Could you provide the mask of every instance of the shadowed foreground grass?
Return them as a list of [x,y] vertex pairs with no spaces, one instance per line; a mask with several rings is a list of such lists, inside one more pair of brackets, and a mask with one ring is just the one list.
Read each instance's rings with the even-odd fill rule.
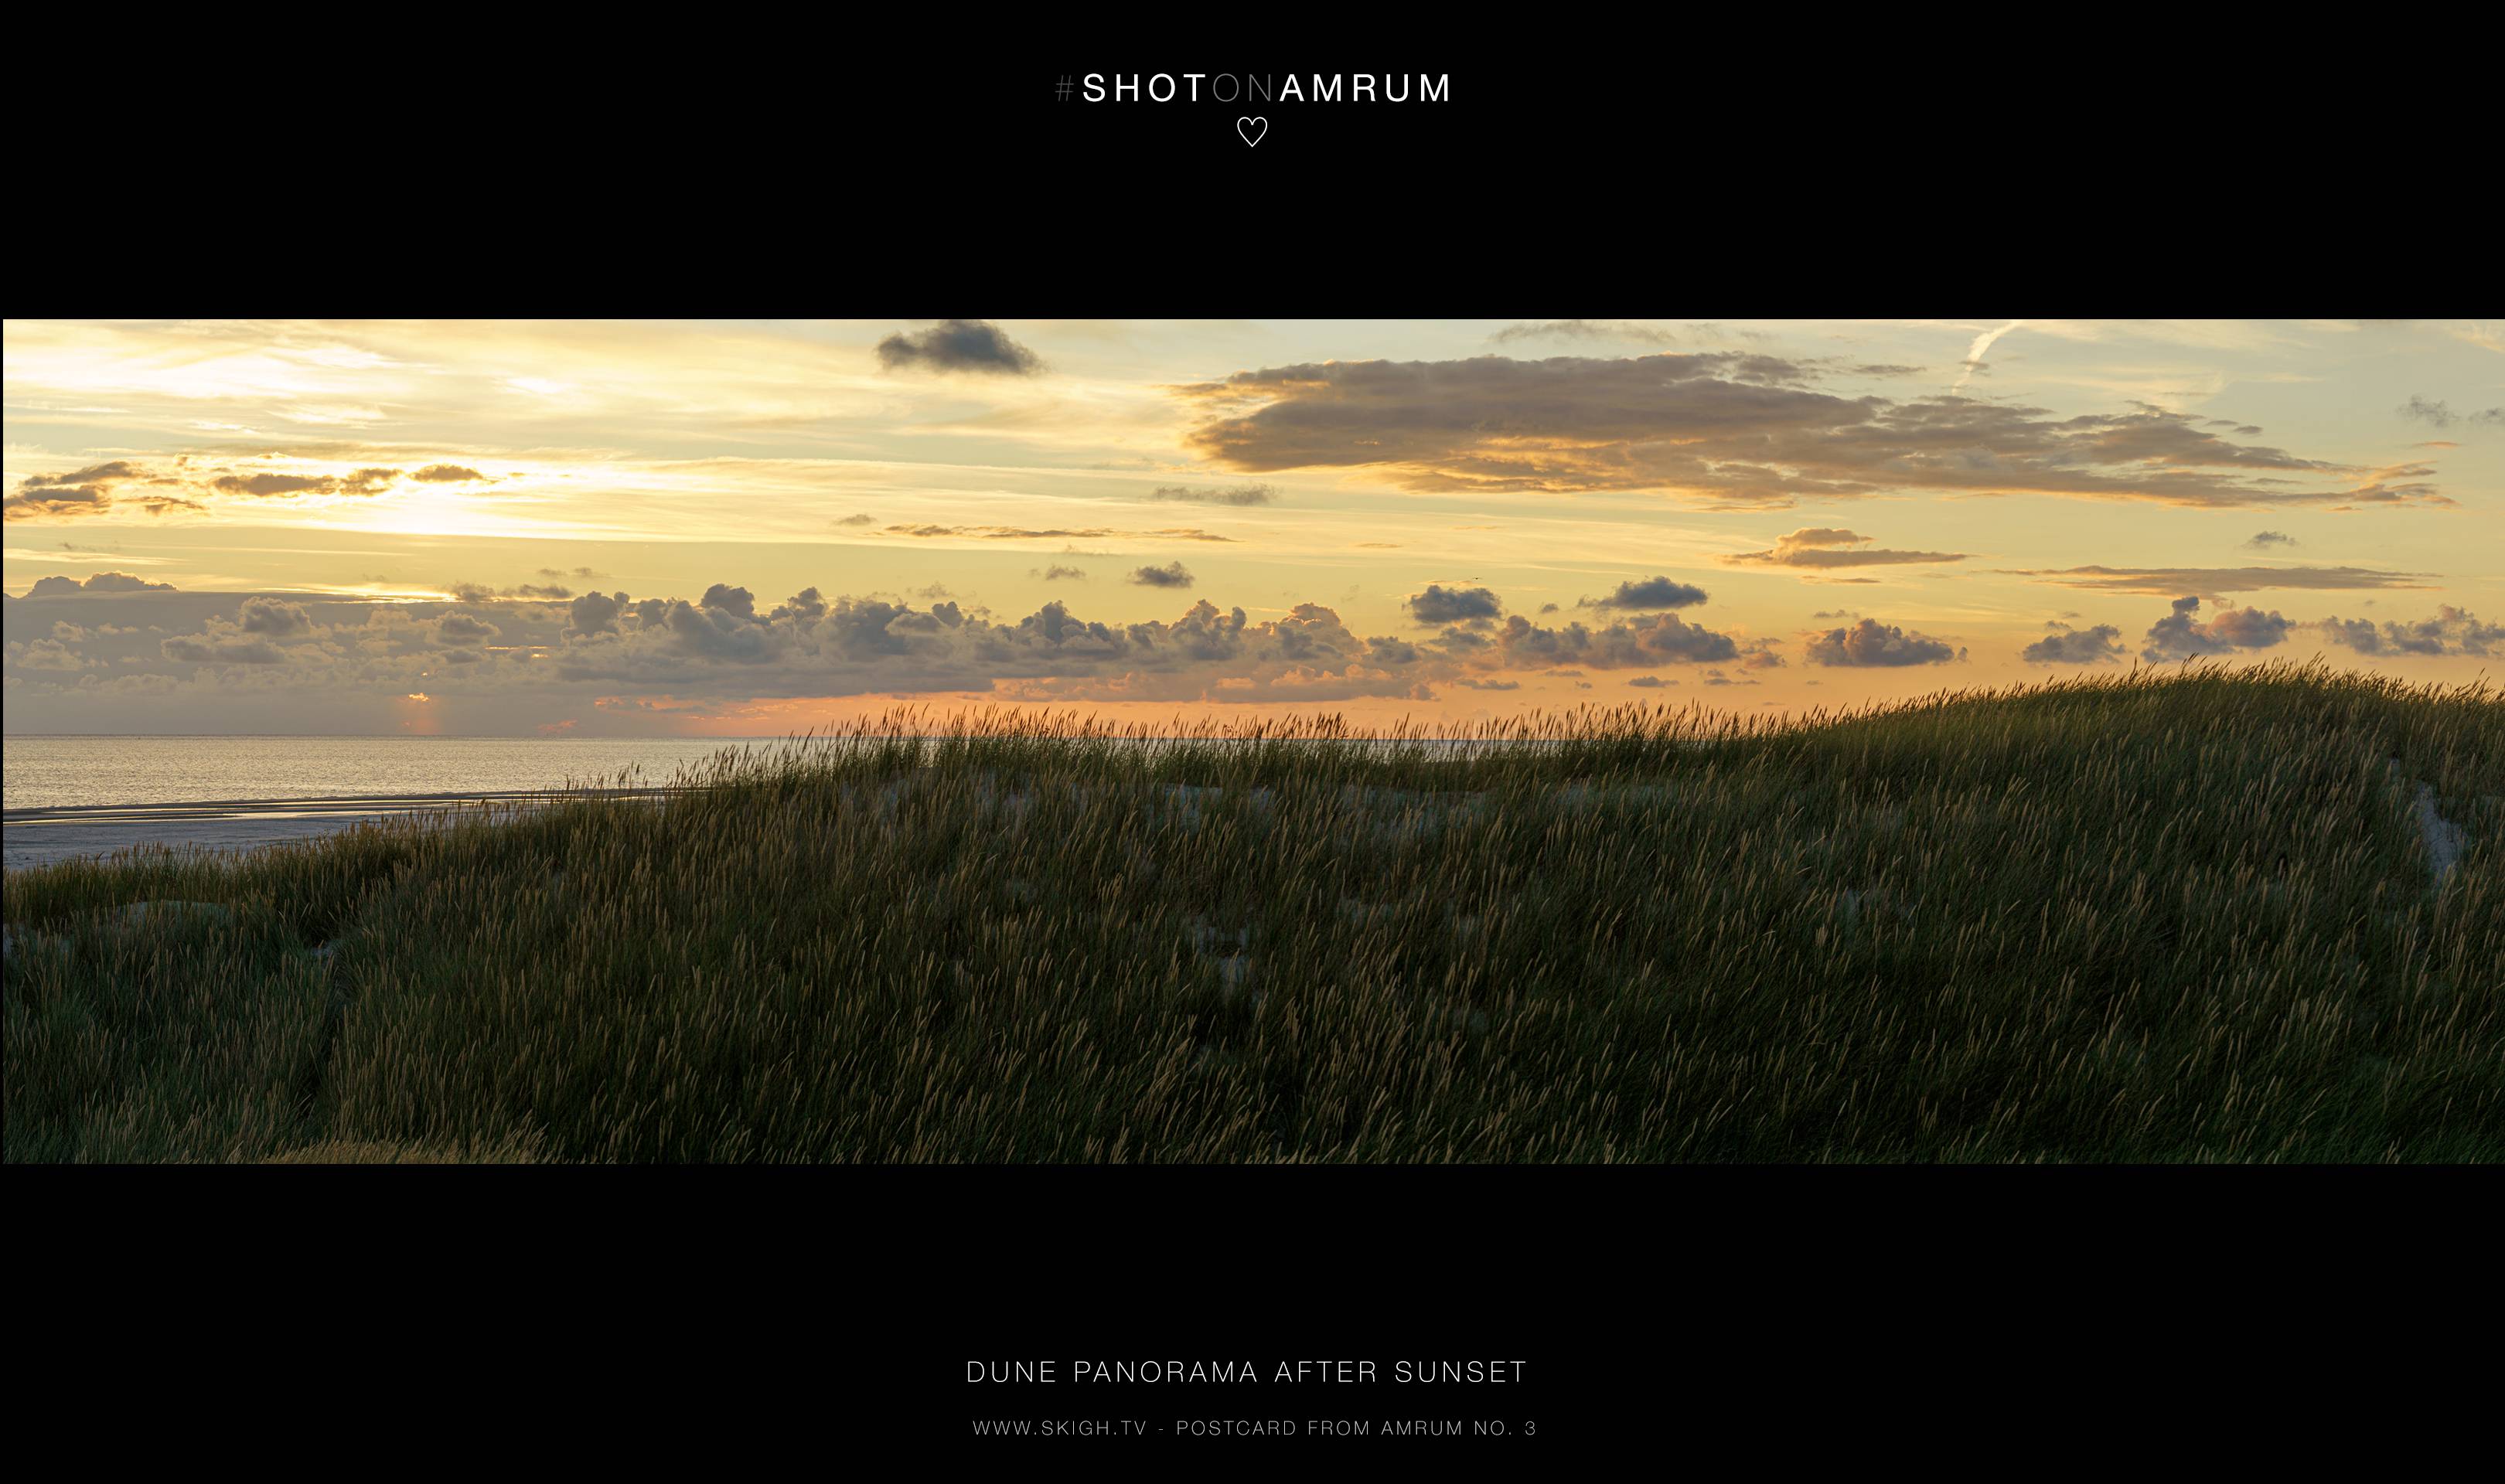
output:
[[[717,759],[659,804],[597,799],[378,826],[233,858],[157,850],[9,874],[5,1157],[29,1160],[2487,1160],[2505,1156],[2505,704],[2491,694],[2280,666],[1967,693],[1782,726],[1691,709],[1578,710],[1452,739],[1354,740],[1327,720],[1150,742],[1106,726],[995,714],[938,735],[915,712],[758,760]],[[2420,791],[2461,836],[2457,862],[2439,874]]]

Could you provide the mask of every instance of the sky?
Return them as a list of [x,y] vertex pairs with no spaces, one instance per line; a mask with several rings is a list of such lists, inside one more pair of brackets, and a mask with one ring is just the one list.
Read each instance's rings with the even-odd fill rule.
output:
[[2452,684],[2492,674],[2505,636],[2505,321],[1711,320],[7,323],[4,335],[4,729],[11,734],[785,735],[906,706],[1048,707],[1135,721],[1331,711],[1362,724],[1464,725],[1534,709],[1644,704],[1797,715],[1933,693],[2161,665],[2309,660]]

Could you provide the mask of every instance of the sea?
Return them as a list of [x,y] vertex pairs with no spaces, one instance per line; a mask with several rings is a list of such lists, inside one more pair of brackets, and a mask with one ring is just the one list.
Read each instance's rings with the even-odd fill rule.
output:
[[665,785],[684,768],[732,747],[774,747],[777,742],[708,739],[28,736],[0,739],[0,864],[12,869],[143,845],[237,848],[323,834],[368,819],[468,801],[515,799],[577,783]]

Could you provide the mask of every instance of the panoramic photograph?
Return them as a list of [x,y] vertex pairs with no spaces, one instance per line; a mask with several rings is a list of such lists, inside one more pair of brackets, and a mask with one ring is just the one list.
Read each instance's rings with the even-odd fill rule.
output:
[[2505,1144],[2505,320],[1758,320],[1700,315],[1640,320],[6,321],[0,474],[6,1163],[1168,1164],[2492,1163]]

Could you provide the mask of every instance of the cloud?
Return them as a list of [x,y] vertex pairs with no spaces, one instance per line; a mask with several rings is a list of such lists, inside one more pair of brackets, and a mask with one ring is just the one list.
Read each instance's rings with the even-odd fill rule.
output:
[[1182,486],[1159,486],[1147,497],[1153,500],[1242,506],[1267,504],[1277,500],[1277,491],[1268,484],[1258,483],[1227,488],[1201,488]]
[[1687,623],[1675,613],[1666,612],[1593,629],[1577,621],[1552,630],[1516,615],[1484,633],[1457,626],[1430,643],[1450,656],[1494,669],[1551,669],[1570,667],[1600,670],[1651,668],[1666,664],[1696,664],[1736,661],[1743,656],[1740,643],[1727,635]]
[[431,465],[410,473],[390,466],[323,470],[304,467],[304,461],[287,459],[276,464],[202,466],[183,455],[162,467],[122,459],[63,474],[27,476],[6,502],[6,519],[75,518],[131,508],[156,516],[177,511],[208,512],[216,501],[287,501],[363,500],[388,495],[405,479],[432,482],[494,482],[491,477],[462,466]]
[[438,623],[438,636],[445,645],[468,645],[480,643],[500,637],[501,631],[497,626],[475,614],[456,612],[444,615]]
[[931,329],[893,333],[878,342],[877,355],[885,370],[921,369],[943,372],[961,371],[990,374],[1034,375],[1044,369],[1040,359],[996,326],[980,320],[944,320]]
[[1637,610],[1668,609],[1705,604],[1709,595],[1699,587],[1680,583],[1663,575],[1641,580],[1622,581],[1612,593],[1597,599],[1585,599],[1577,605]]
[[1501,613],[1502,602],[1493,590],[1486,588],[1448,588],[1430,583],[1423,592],[1410,596],[1404,603],[1414,621],[1422,625],[1436,625],[1494,619]]
[[[472,602],[390,601],[309,594],[123,593],[86,597],[73,613],[59,601],[7,603],[6,672],[12,717],[40,717],[52,730],[165,715],[165,696],[178,693],[185,723],[241,729],[284,719],[304,730],[392,730],[409,693],[468,725],[523,732],[590,713],[626,728],[761,705],[778,698],[955,693],[1021,700],[1323,704],[1362,697],[1429,701],[1441,684],[1496,693],[1535,673],[1652,672],[1675,664],[1753,669],[1782,662],[1763,641],[1727,636],[1664,613],[1551,628],[1520,617],[1452,626],[1424,638],[1359,638],[1326,605],[1307,603],[1265,622],[1202,601],[1170,622],[1090,622],[1057,602],[1009,621],[958,605],[799,591],[770,607],[750,589],[724,581],[692,600],[590,592],[564,604],[491,596]],[[125,628],[118,602],[173,630]],[[93,710],[123,703],[155,710]]]
[[568,632],[581,638],[618,632],[617,618],[626,602],[625,594],[611,596],[594,592],[573,600],[569,609]]
[[1663,688],[1677,684],[1675,680],[1667,681],[1655,675],[1645,674],[1631,678],[1626,682],[1629,686],[1639,688]]
[[[154,473],[127,461],[114,461],[56,475],[28,475],[20,481],[19,491],[0,501],[0,520],[69,519],[105,513],[119,502],[144,509],[153,516],[175,510],[204,508],[197,500],[167,492],[181,482],[169,476]],[[124,498],[124,491],[131,486],[147,487],[141,494]]]
[[2384,622],[2379,626],[2368,620],[2343,620],[2335,616],[2318,622],[2328,641],[2366,655],[2487,656],[2497,651],[2490,646],[2505,647],[2505,625],[2483,623],[2466,610],[2443,604],[2433,618],[2410,622]]
[[876,523],[876,517],[865,513],[856,513],[856,514],[835,520],[832,524],[839,526],[854,527],[864,526]]
[[1963,369],[1953,390],[1960,392],[1973,375],[1989,370],[1984,358],[1998,339],[2021,327],[2025,323],[2020,320],[2013,320],[1997,328],[1978,334],[1971,344],[1963,364]]
[[2248,548],[2258,550],[2269,550],[2281,547],[2292,548],[2300,544],[2295,538],[2284,533],[2269,530],[2257,533],[2241,544]]
[[1943,663],[1964,659],[1964,651],[1946,642],[1866,618],[1848,628],[1838,628],[1817,636],[1805,647],[1809,664],[1830,667],[1900,667]]
[[2275,646],[2282,641],[2296,625],[2273,610],[2223,608],[2205,623],[2196,617],[2202,599],[2187,595],[2172,602],[2170,615],[2150,626],[2141,657],[2155,663]]
[[1957,562],[1966,560],[1966,554],[1894,550],[1870,547],[1872,539],[1851,531],[1832,528],[1805,528],[1778,537],[1775,546],[1768,550],[1735,554],[1722,559],[1731,565],[1772,565],[1812,569],[1829,569],[1878,565]]
[[2120,641],[2121,631],[2113,625],[2099,625],[2084,630],[2074,630],[2065,625],[2056,625],[2057,631],[2026,645],[2021,652],[2022,661],[2031,664],[2094,664],[2120,660],[2128,651]]
[[1054,565],[1041,569],[1030,569],[1030,576],[1047,582],[1066,580],[1086,580],[1088,574],[1082,569],[1071,566]]
[[1571,319],[1511,325],[1496,331],[1490,337],[1491,341],[1500,344],[1529,340],[1548,339],[1581,341],[1611,340],[1659,345],[1677,344],[1677,336],[1667,330],[1621,321]]
[[2505,405],[2474,412],[2454,413],[2445,400],[2431,400],[2415,393],[2397,411],[2404,418],[2422,422],[2439,429],[2450,428],[2457,424],[2491,427],[2505,427]]
[[37,580],[24,596],[28,598],[55,597],[83,593],[175,592],[173,584],[149,581],[137,576],[120,571],[99,571],[82,580],[62,575],[46,576]]
[[1194,576],[1178,560],[1163,567],[1142,566],[1128,574],[1125,580],[1134,584],[1176,589],[1188,588],[1194,584]]
[[1312,467],[1376,467],[1394,485],[1422,491],[1662,491],[1726,508],[1783,507],[1807,498],[1843,499],[1914,492],[1970,496],[2029,494],[2217,507],[2346,502],[2450,504],[2420,466],[2370,470],[2235,440],[2195,416],[2138,404],[2126,411],[2056,417],[2046,409],[1947,395],[1903,400],[1817,390],[1817,365],[1746,352],[1524,361],[1496,355],[1447,362],[1331,362],[1261,368],[1173,390],[1207,415],[1185,441],[1218,466],[1254,473]]
[[1077,529],[1035,529],[996,526],[891,525],[884,528],[884,535],[921,538],[1041,539],[1118,538],[1137,539],[1182,539],[1213,542],[1230,542],[1235,538],[1192,528],[1174,528],[1144,532],[1099,528]]
[[339,496],[370,497],[384,492],[400,476],[400,470],[384,467],[367,467],[342,475],[291,474],[273,471],[217,476],[208,481],[208,487],[220,494],[260,498],[306,496]]
[[2433,584],[2416,579],[2433,574],[2386,571],[2351,567],[2288,567],[2132,569],[2092,566],[2061,569],[2015,569],[2009,573],[2076,589],[2158,596],[2193,591],[2209,595],[2270,589],[2355,590],[2430,588]]
[[307,612],[300,604],[270,596],[255,596],[244,599],[238,611],[237,626],[241,632],[272,638],[286,638],[309,633],[313,626]]

